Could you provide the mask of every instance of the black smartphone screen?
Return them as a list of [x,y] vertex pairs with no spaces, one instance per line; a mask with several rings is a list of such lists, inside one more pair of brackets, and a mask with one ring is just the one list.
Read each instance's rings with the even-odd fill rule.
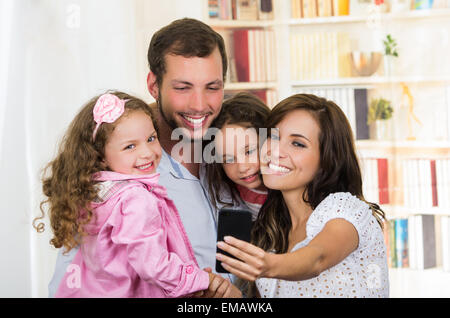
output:
[[[219,211],[218,222],[218,228],[217,241],[223,241],[224,236],[232,236],[238,239],[243,241],[250,242],[251,237],[252,217],[251,212],[243,210],[236,210],[224,208]],[[228,273],[228,271],[223,268],[220,261],[216,260],[216,272],[221,273]],[[217,252],[227,256],[234,257],[228,253],[221,250],[222,249],[217,248]]]

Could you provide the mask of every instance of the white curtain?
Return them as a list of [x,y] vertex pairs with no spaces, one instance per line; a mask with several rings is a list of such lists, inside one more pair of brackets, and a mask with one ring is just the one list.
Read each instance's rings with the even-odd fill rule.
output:
[[148,70],[146,58],[147,47],[153,32],[174,19],[186,16],[202,19],[202,1],[104,0],[0,0],[1,45],[0,66],[0,167],[1,179],[0,184],[2,229],[0,233],[0,254],[2,258],[0,265],[0,297],[47,297],[47,285],[53,273],[57,251],[49,245],[51,231],[48,222],[44,234],[37,234],[31,226],[32,219],[39,214],[39,203],[43,199],[40,182],[42,169],[56,154],[57,146],[69,123],[80,108],[88,99],[109,89],[118,89],[138,96],[148,102],[152,100],[146,89],[146,77]]

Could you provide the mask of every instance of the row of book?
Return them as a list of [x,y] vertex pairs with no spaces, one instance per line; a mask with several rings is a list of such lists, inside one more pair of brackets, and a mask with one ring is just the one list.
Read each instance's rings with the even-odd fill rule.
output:
[[387,158],[360,158],[360,165],[362,176],[363,188],[363,192],[364,196],[367,201],[372,202],[379,204],[390,204],[389,189],[389,163]]
[[272,0],[208,0],[208,13],[210,19],[231,20],[269,20],[274,18],[274,13]]
[[[260,98],[263,102],[271,108],[275,106],[278,101],[278,95],[276,90],[272,89],[261,89],[259,90],[246,90],[244,91],[249,92],[255,95]],[[225,92],[224,99],[226,99],[230,98],[241,90],[226,90]]]
[[404,194],[404,205],[408,207],[433,207],[450,208],[450,201],[449,197],[450,191],[450,159],[404,159],[402,162],[403,186]]
[[331,16],[348,15],[348,0],[291,0],[291,15],[293,19],[304,18],[327,17]]
[[218,30],[224,39],[228,54],[229,64],[229,82],[266,82],[277,81],[276,45],[275,34],[273,30],[267,29],[238,29],[234,30]]
[[298,87],[294,89],[293,93],[302,93],[313,94],[317,96],[325,98],[334,102],[342,109],[348,119],[354,135],[357,140],[369,139],[369,127],[367,123],[368,107],[368,90],[365,88],[341,87],[321,88],[316,88]]
[[344,32],[316,32],[314,33],[305,33],[291,34],[290,39],[291,69],[291,79],[300,81],[303,80],[330,79],[353,76],[350,61],[350,53],[351,51],[349,34]]
[[389,267],[394,268],[428,269],[428,268],[441,267],[446,271],[450,271],[450,216],[446,215],[417,214],[404,218],[391,219],[385,222],[384,227],[384,235],[387,251],[388,263]]
[[291,0],[291,15],[293,19],[304,18],[329,17],[332,16],[344,16],[348,15],[353,16],[365,16],[379,12],[382,13],[390,12],[394,13],[399,12],[403,12],[413,10],[450,8],[450,0],[390,0],[388,5],[387,1],[381,0]]

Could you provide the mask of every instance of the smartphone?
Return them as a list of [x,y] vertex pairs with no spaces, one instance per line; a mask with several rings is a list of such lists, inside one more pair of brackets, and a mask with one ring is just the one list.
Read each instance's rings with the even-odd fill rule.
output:
[[[224,208],[219,211],[218,220],[218,228],[217,241],[223,241],[225,236],[232,236],[238,239],[243,241],[250,242],[251,236],[252,220],[252,216],[251,212],[244,210],[231,209],[227,208]],[[228,273],[228,271],[223,268],[220,261],[216,260],[216,272],[221,273]],[[217,252],[222,254],[228,256],[235,258],[235,257],[217,247]]]

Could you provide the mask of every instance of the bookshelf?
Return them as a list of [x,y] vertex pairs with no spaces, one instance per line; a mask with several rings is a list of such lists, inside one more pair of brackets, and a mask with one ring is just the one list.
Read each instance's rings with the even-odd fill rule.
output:
[[[273,80],[241,82],[226,81],[225,87],[230,93],[241,90],[276,92],[267,105],[272,106],[282,99],[299,92],[312,93],[335,101],[345,112],[354,131],[358,155],[362,164],[366,198],[379,203],[386,213],[388,220],[409,220],[411,226],[417,229],[417,217],[430,216],[434,218],[434,231],[435,265],[426,269],[415,268],[416,260],[407,266],[390,268],[391,297],[450,297],[450,286],[444,283],[450,280],[450,237],[444,225],[450,224],[450,203],[445,199],[450,193],[450,59],[450,0],[434,0],[435,8],[416,10],[409,9],[402,12],[383,12],[378,8],[371,8],[367,14],[352,13],[352,0],[348,14],[339,16],[294,17],[292,7],[295,0],[275,0],[273,4],[273,17],[268,20],[255,20],[251,21],[210,19],[208,9],[208,1],[205,1],[205,21],[220,32],[247,29],[270,30],[275,34],[273,62],[276,68]],[[393,69],[388,70],[383,58],[375,72],[370,76],[360,76],[352,70],[348,56],[351,51],[384,51],[382,40],[389,33],[398,41],[399,56]],[[367,109],[371,101],[380,97],[390,100],[394,109],[388,136],[383,139],[374,139],[367,121]],[[417,249],[416,231],[410,228],[410,242],[403,242],[403,247]],[[422,124],[415,123],[410,114],[415,115]],[[411,251],[411,258],[417,258],[417,251]],[[386,244],[391,244],[386,232]],[[361,105],[361,95],[365,102]]]

